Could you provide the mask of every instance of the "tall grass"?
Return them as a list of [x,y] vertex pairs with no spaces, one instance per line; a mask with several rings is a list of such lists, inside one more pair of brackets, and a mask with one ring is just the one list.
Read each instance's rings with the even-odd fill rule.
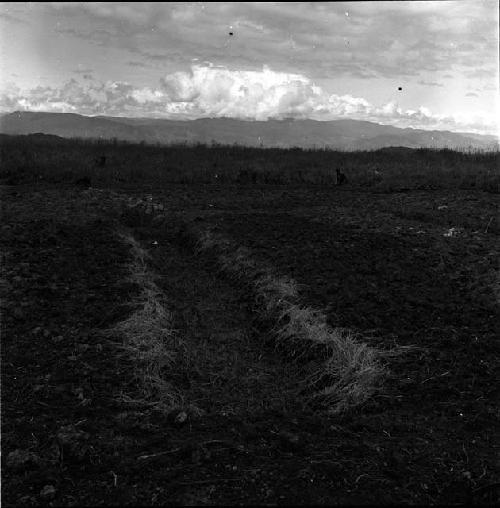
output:
[[[95,186],[160,185],[171,183],[258,185],[333,185],[336,180],[336,169],[340,169],[347,177],[350,186],[386,191],[406,189],[429,189],[436,188],[479,189],[500,193],[499,151],[428,149],[389,148],[373,151],[345,152],[326,149],[274,148],[259,148],[235,146],[179,145],[161,146],[112,141],[72,140],[43,135],[12,136],[0,135],[0,179],[11,183],[39,180],[60,183],[71,182],[78,178],[89,177]],[[106,167],[100,167],[96,162],[103,154],[106,158]]]

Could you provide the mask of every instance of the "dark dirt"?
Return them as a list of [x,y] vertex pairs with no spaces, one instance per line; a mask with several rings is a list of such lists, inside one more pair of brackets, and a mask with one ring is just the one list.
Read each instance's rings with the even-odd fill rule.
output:
[[[144,504],[486,504],[499,503],[498,361],[499,285],[498,197],[478,192],[416,192],[384,195],[307,187],[231,187],[174,185],[153,194],[165,207],[165,219],[152,225],[149,217],[122,217],[120,199],[106,191],[97,200],[88,192],[77,188],[15,186],[2,188],[2,499],[5,506],[49,504],[56,506]],[[247,291],[220,276],[212,259],[194,256],[188,246],[179,243],[178,228],[185,221],[213,227],[302,284],[301,295],[307,303],[326,310],[330,324],[352,328],[376,346],[413,345],[419,348],[389,360],[384,389],[366,405],[340,417],[311,412],[295,395],[297,373],[265,344],[266,329],[258,323]],[[192,368],[170,373],[187,399],[205,411],[181,424],[151,407],[127,404],[118,396],[134,388],[131,360],[103,332],[131,313],[138,288],[125,280],[130,254],[115,233],[124,224],[150,253],[159,284],[171,305],[176,333],[186,341]],[[135,195],[154,191],[121,189]]]
[[150,250],[153,257],[152,265],[160,278],[157,283],[167,297],[167,305],[173,316],[173,326],[187,351],[183,356],[188,357],[183,379],[177,379],[175,384],[182,387],[187,399],[208,414],[254,414],[267,410],[278,409],[285,412],[297,404],[297,388],[292,366],[270,351],[263,354],[263,334],[252,312],[252,302],[247,292],[218,276],[216,264],[196,255],[176,239],[178,228],[168,220],[165,226],[138,231],[139,238],[144,245],[158,244]]

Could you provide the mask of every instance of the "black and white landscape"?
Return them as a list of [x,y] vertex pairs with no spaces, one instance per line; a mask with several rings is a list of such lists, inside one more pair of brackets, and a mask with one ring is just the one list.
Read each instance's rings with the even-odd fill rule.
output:
[[5,506],[388,505],[499,505],[498,385],[500,302],[500,197],[498,6],[493,0],[419,2],[115,2],[0,3],[0,172],[1,500]]

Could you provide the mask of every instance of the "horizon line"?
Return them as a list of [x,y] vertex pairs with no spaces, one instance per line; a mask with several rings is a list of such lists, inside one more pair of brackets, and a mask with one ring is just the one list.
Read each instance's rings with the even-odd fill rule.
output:
[[309,118],[283,117],[284,118],[275,117],[271,117],[264,120],[260,120],[231,117],[207,117],[175,119],[162,117],[138,116],[131,116],[119,115],[115,116],[103,114],[92,115],[74,112],[40,111],[22,110],[9,111],[0,112],[0,117],[8,115],[27,113],[32,114],[43,114],[74,115],[89,118],[107,118],[111,119],[118,118],[148,120],[158,120],[176,122],[193,122],[199,120],[232,120],[251,123],[263,123],[271,121],[283,122],[286,121],[308,121],[322,123],[348,121],[352,122],[367,123],[387,127],[391,127],[400,130],[408,130],[430,132],[434,132],[480,136],[496,138],[500,143],[500,132],[497,134],[490,133],[486,134],[467,131],[456,131],[435,129],[427,129],[419,127],[399,127],[392,124],[385,124],[369,120],[361,120],[353,118],[341,118],[330,120],[320,120]]

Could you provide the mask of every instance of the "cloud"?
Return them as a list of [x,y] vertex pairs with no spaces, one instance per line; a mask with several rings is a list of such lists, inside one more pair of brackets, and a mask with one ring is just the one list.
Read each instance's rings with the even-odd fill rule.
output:
[[[169,62],[178,61],[181,54],[186,61],[197,58],[230,67],[241,66],[244,61],[253,70],[266,64],[275,69],[306,74],[314,79],[338,76],[398,78],[402,76],[416,76],[421,72],[484,72],[486,77],[492,78],[491,69],[498,65],[498,5],[492,0],[462,0],[423,2],[357,2],[347,3],[299,2],[277,2],[149,3],[63,2],[43,5],[40,9],[53,10],[58,16],[67,15],[68,23],[74,23],[73,36],[89,39],[95,43],[117,47],[153,60]],[[78,22],[83,18],[87,27],[107,27],[100,30],[80,30]],[[229,39],[229,26],[235,35]]]
[[395,102],[375,105],[360,97],[330,93],[318,86],[309,78],[300,74],[275,71],[265,66],[259,71],[231,70],[225,67],[203,64],[191,65],[190,71],[181,71],[168,74],[161,79],[157,87],[137,87],[125,82],[87,82],[83,84],[72,79],[59,88],[39,86],[30,90],[21,90],[14,85],[6,88],[0,96],[0,108],[4,110],[27,109],[37,111],[68,111],[91,115],[152,116],[175,119],[191,119],[203,117],[229,117],[250,120],[260,120],[288,118],[326,120],[348,118],[371,121],[403,127],[431,129],[464,130],[481,133],[497,132],[498,126],[495,118],[473,118],[463,113],[446,116],[434,114],[424,106],[413,109],[403,109]]
[[416,109],[403,109],[395,102],[375,106],[363,98],[329,93],[316,85],[308,78],[299,74],[276,72],[266,67],[259,71],[232,71],[223,67],[192,65],[190,72],[179,72],[171,74],[161,80],[161,88],[168,100],[165,106],[166,114],[183,115],[188,118],[199,116],[220,117],[224,116],[257,120],[289,117],[322,120],[332,120],[342,118],[350,118],[391,124],[400,127],[408,127],[430,129],[468,130],[480,132],[497,132],[498,126],[495,119],[470,118],[467,114],[437,115],[422,106]]
[[93,69],[89,68],[84,68],[80,67],[78,68],[73,70],[72,72],[76,74],[83,74],[81,75],[89,74],[93,72]]
[[164,111],[161,92],[156,92],[148,88],[137,88],[127,83],[109,81],[104,83],[90,82],[83,84],[72,79],[59,88],[47,86],[41,86],[28,90],[23,90],[11,83],[6,86],[0,95],[0,110],[4,111],[21,110],[59,112],[73,112],[88,115],[98,115],[102,114],[139,116],[144,115],[161,115]]
[[190,72],[177,72],[167,76],[161,80],[161,87],[171,102],[165,106],[168,112],[172,106],[176,112],[181,107],[185,107],[187,112],[198,112],[207,116],[228,116],[248,119],[265,120],[271,117],[278,118],[285,116],[306,116],[312,113],[317,104],[327,99],[318,87],[314,86],[312,82],[303,76],[295,74],[276,72],[265,66],[262,71],[233,71],[223,68],[212,66],[193,65]]
[[436,87],[443,87],[445,86],[441,83],[435,82],[428,82],[424,80],[419,80],[417,83],[423,86]]
[[483,85],[481,89],[485,91],[499,91],[499,87],[498,82],[496,84],[490,83]]
[[28,24],[28,22],[22,19],[12,15],[7,12],[0,12],[0,19],[3,19],[9,22],[15,23],[18,24]]
[[128,2],[130,3],[122,2],[52,2],[47,5],[56,10],[68,10],[72,12],[79,11],[84,11],[98,18],[114,20],[120,22],[127,22],[133,24],[142,24],[153,21],[156,13],[161,9],[153,3],[144,2],[142,3]]
[[128,61],[127,64],[128,66],[135,67],[145,68],[150,67],[149,65],[143,62],[137,61]]
[[479,68],[475,70],[464,71],[464,75],[468,78],[490,79],[492,81],[498,81],[498,67],[490,66],[489,67]]
[[80,30],[75,29],[71,28],[65,28],[55,27],[54,32],[64,35],[66,35],[83,38],[87,38],[87,35],[85,34]]
[[67,28],[55,27],[54,32],[63,36],[68,36],[87,41],[93,44],[101,46],[108,45],[113,46],[113,41],[117,35],[117,31],[112,31],[101,28],[95,28],[86,30],[79,28]]

